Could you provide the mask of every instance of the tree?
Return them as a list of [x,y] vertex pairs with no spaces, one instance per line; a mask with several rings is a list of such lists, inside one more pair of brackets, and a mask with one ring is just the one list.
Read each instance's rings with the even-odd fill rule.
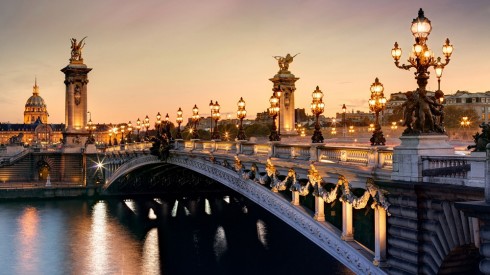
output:
[[245,133],[247,137],[251,137],[256,136],[254,137],[262,136],[266,136],[270,134],[270,128],[268,125],[260,123],[254,123],[254,124],[247,126],[244,129]]
[[461,122],[463,117],[468,117],[468,121],[470,121],[471,125],[474,127],[479,124],[480,119],[476,111],[471,107],[449,106],[444,106],[444,124],[446,128],[457,128],[461,127]]

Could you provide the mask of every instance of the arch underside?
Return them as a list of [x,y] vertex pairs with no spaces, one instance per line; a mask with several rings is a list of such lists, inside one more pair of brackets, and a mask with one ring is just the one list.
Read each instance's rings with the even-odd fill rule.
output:
[[[125,174],[112,181],[105,191],[109,194],[122,194],[139,189],[147,193],[152,193],[173,187],[180,191],[196,190],[196,187],[214,189],[217,182],[239,193],[259,205],[285,222],[309,239],[350,269],[357,273],[370,274],[386,274],[376,266],[370,260],[347,242],[341,240],[340,235],[332,230],[323,222],[317,222],[301,208],[293,205],[282,196],[272,192],[267,188],[250,180],[243,179],[235,171],[202,159],[183,157],[171,157],[164,163],[154,163],[135,169],[131,173]],[[204,181],[204,184],[194,185],[204,178],[208,178],[209,182]],[[141,173],[139,181],[134,182],[134,175]],[[145,178],[153,180],[148,183],[141,179]],[[177,186],[183,183],[182,187]]]

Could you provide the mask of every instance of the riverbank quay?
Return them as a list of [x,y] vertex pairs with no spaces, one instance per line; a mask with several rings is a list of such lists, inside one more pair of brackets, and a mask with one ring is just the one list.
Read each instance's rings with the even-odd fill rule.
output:
[[0,200],[29,199],[39,199],[62,198],[84,198],[97,196],[99,187],[88,187],[79,185],[59,183],[54,183],[50,186],[46,186],[45,183],[21,182],[17,182],[13,183],[6,183],[0,184]]

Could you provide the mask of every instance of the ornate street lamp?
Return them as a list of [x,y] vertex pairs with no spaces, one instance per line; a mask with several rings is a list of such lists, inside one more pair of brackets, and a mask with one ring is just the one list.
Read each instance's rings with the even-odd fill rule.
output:
[[243,120],[246,116],[247,112],[245,109],[245,102],[242,97],[241,97],[237,104],[238,105],[237,116],[237,117],[240,121],[238,129],[237,140],[247,140],[246,136],[244,132],[243,125]]
[[211,126],[212,130],[211,139],[214,140],[218,140],[220,139],[220,135],[218,129],[218,121],[220,118],[220,106],[216,100],[214,104],[213,105],[212,99],[209,105],[211,110],[211,121],[213,121],[214,119],[214,129],[213,127],[213,123],[211,122]]
[[275,94],[278,100],[277,105],[279,108],[277,116],[278,116],[278,134],[280,137],[281,133],[280,131],[281,129],[281,125],[280,108],[280,101],[282,93],[283,92],[280,86],[279,85],[277,90],[275,90]]
[[[440,87],[440,77],[445,66],[449,63],[451,55],[453,51],[453,47],[450,43],[449,39],[446,40],[442,50],[445,57],[445,62],[443,63],[440,58],[435,59],[433,53],[426,43],[432,29],[430,20],[425,17],[422,8],[418,13],[418,17],[412,21],[411,30],[415,39],[415,43],[412,48],[412,53],[408,59],[409,65],[399,63],[402,53],[396,41],[391,52],[395,64],[398,68],[408,70],[415,67],[415,79],[417,80],[418,88],[413,96],[412,95],[407,98],[405,116],[405,123],[407,127],[403,134],[413,134],[435,132],[445,133],[442,124],[441,118],[437,127],[433,116],[442,116],[441,111],[432,111],[437,107],[441,107],[440,103],[433,104],[426,94],[426,88],[429,77],[428,69],[432,66],[435,70],[439,85]],[[416,122],[412,125],[412,112],[418,114]],[[438,96],[440,99],[443,95],[441,91]]]
[[122,124],[120,127],[121,131],[121,139],[120,143],[121,145],[125,144],[125,129],[126,125]]
[[156,136],[159,136],[161,133],[161,114],[158,112],[156,116],[156,123],[155,127],[157,132]]
[[[95,129],[95,125],[94,127],[92,121],[90,118],[87,124],[87,127],[86,127],[89,131],[89,135],[87,140],[86,143],[87,144],[94,144],[95,139],[94,138],[93,132],[91,132]],[[88,113],[90,113],[89,111]]]
[[346,135],[346,117],[345,119],[347,109],[345,104],[343,104],[342,109],[342,119],[343,129],[342,134],[343,132],[343,137],[347,136]]
[[371,96],[369,101],[369,106],[371,111],[375,113],[375,128],[372,136],[370,140],[372,146],[377,145],[385,145],[386,140],[383,135],[379,121],[379,114],[385,107],[387,101],[383,94],[384,89],[383,84],[379,82],[379,78],[376,78],[374,83],[370,87],[371,92]]
[[312,141],[312,143],[323,143],[324,139],[320,130],[319,117],[324,111],[325,104],[322,102],[323,94],[319,88],[318,85],[315,90],[312,94],[312,102],[310,107],[313,114],[315,115],[316,119],[315,126],[315,130],[313,136],[311,137]]
[[173,140],[173,138],[171,134],[170,127],[170,119],[168,113],[167,113],[165,117],[165,130],[167,137],[169,140]]
[[375,128],[374,124],[369,124],[368,128],[368,132],[372,132],[376,129]]
[[349,131],[348,129],[349,134],[354,134],[355,131],[354,126],[349,126]]
[[183,139],[180,128],[182,121],[183,123],[183,118],[182,116],[183,112],[179,106],[179,108],[177,112],[177,116],[176,121],[178,125],[176,135],[176,139]]
[[133,130],[131,121],[129,121],[128,126],[127,124],[128,130],[127,139],[128,143],[132,143],[132,130]]
[[150,125],[150,121],[148,116],[147,114],[144,120],[144,125],[146,129],[145,135],[145,139],[148,140],[149,138],[149,133],[148,133]]
[[137,133],[136,142],[140,142],[141,141],[140,137],[141,121],[138,117],[136,124],[138,125],[136,125]]
[[117,136],[118,128],[116,127],[115,126],[112,130],[114,134],[114,140],[113,145],[116,145],[114,146],[118,145]]
[[198,132],[197,125],[200,119],[199,112],[199,110],[197,106],[195,105],[192,110],[193,115],[192,116],[193,125],[192,132],[192,139],[199,139],[199,138]]
[[112,124],[109,124],[109,132],[108,130],[109,139],[108,146],[112,146],[112,133],[113,129]]
[[276,121],[276,117],[278,116],[280,110],[279,103],[279,98],[275,95],[277,94],[273,94],[270,99],[270,103],[271,107],[267,109],[269,114],[273,119],[272,128],[269,138],[270,141],[279,141],[281,140],[280,136],[277,131]]

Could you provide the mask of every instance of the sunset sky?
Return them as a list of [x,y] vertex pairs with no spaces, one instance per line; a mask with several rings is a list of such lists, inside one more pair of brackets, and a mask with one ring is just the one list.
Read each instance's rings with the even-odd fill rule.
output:
[[[61,0],[6,0],[0,2],[0,122],[22,123],[25,102],[31,94],[36,75],[41,94],[47,104],[51,123],[64,123],[64,74],[59,70],[67,65],[70,57],[70,39],[88,36],[83,53],[85,63],[93,69],[89,76],[89,110],[95,123],[124,122],[142,119],[148,114],[153,121],[157,112],[168,113],[174,121],[177,108],[182,107],[186,119],[195,103],[204,115],[209,113],[209,100],[218,100],[223,113],[235,115],[237,102],[242,95],[250,118],[267,108],[272,86],[268,79],[273,77],[279,69],[276,60],[271,56],[300,53],[290,65],[290,71],[299,78],[295,95],[297,108],[308,108],[311,101],[311,94],[317,85],[323,90],[327,116],[333,116],[345,102],[349,110],[368,110],[369,86],[377,76],[384,85],[386,94],[414,89],[416,85],[413,73],[395,68],[390,52],[396,40],[403,49],[402,61],[406,59],[414,40],[409,27],[419,8],[423,8],[433,27],[428,43],[436,56],[442,56],[442,45],[448,36],[455,49],[450,63],[444,72],[440,88],[448,95],[462,89],[472,92],[490,91],[490,54],[485,50],[490,49],[490,0],[431,0],[403,1],[381,0],[360,1],[352,0],[337,1],[195,0],[143,0],[139,1],[117,0],[91,0],[83,1]],[[429,81],[428,89],[437,89],[437,81],[433,76]]]

